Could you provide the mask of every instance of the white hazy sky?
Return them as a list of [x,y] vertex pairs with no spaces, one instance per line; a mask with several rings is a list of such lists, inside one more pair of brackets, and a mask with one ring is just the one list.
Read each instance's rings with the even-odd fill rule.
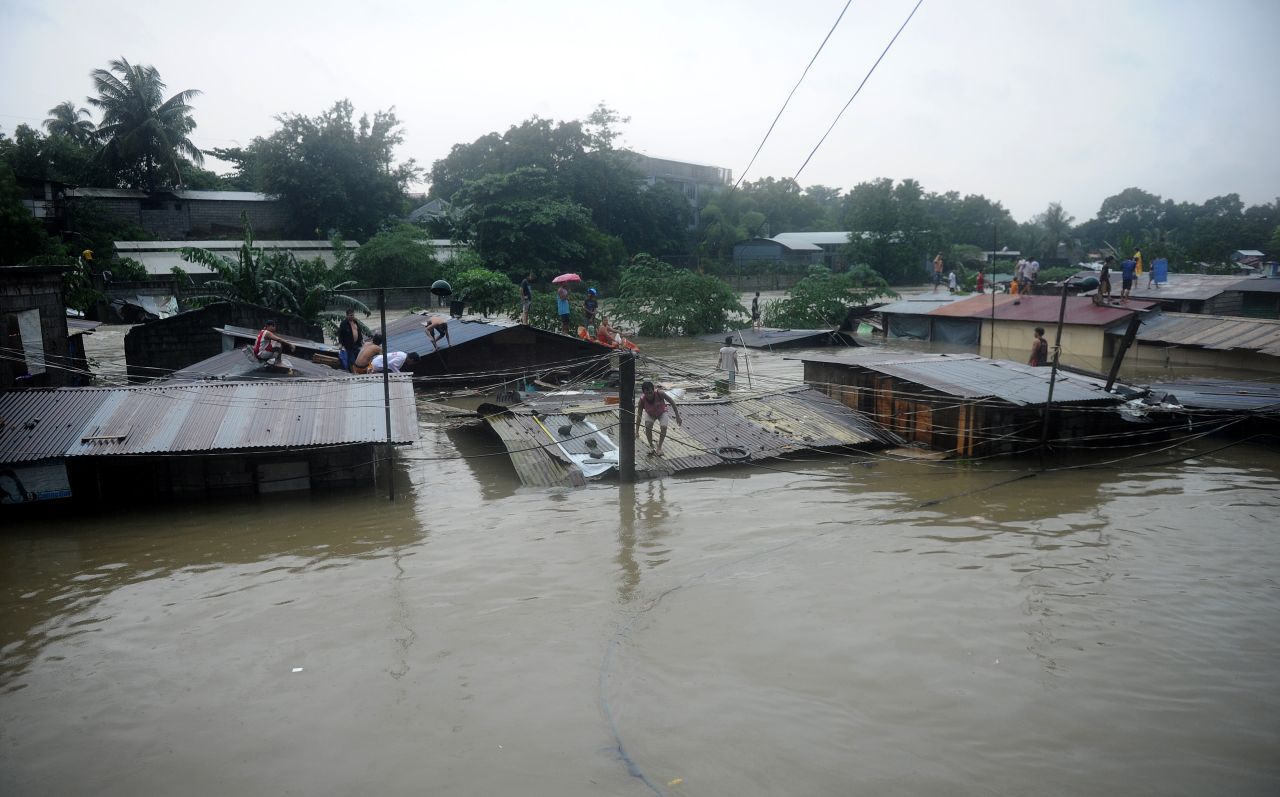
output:
[[[362,112],[395,106],[406,136],[399,154],[428,167],[453,146],[536,115],[557,120],[584,117],[601,100],[630,118],[622,144],[647,154],[743,170],[779,107],[843,6],[843,0],[646,1],[496,0],[334,3],[279,0],[121,3],[0,0],[0,130],[10,133],[18,123],[40,124],[55,103],[91,94],[90,71],[117,57],[157,66],[170,91],[197,88],[195,142],[201,148],[244,144],[275,129],[274,115],[285,112],[313,114],[346,97]],[[927,0],[799,180],[848,189],[874,177],[917,178],[928,191],[986,194],[1023,221],[1059,200],[1080,222],[1093,216],[1104,198],[1132,185],[1184,202],[1237,191],[1248,205],[1280,197],[1280,111],[1275,44],[1280,21],[1278,0]],[[854,0],[746,179],[793,176],[913,6],[914,0]]]

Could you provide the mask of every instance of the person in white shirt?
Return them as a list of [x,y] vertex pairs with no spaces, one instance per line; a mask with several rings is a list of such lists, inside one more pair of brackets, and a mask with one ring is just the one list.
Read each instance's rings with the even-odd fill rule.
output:
[[737,351],[732,344],[732,336],[726,336],[724,340],[725,345],[719,349],[719,360],[718,367],[728,372],[727,381],[731,384],[736,383],[737,361]]
[[1036,281],[1040,265],[1038,261],[1033,258],[1026,266],[1024,270],[1025,283],[1025,290],[1021,291],[1030,294],[1034,294]]
[[951,271],[948,275],[948,282],[949,292],[953,294],[957,292],[957,278],[955,272]]
[[[406,355],[406,353],[401,351],[393,351],[385,358],[389,364],[389,368],[385,368],[391,373],[400,373],[406,364],[412,366],[419,358],[416,353]],[[384,357],[380,354],[373,358],[370,365],[370,373],[381,373],[384,369]]]

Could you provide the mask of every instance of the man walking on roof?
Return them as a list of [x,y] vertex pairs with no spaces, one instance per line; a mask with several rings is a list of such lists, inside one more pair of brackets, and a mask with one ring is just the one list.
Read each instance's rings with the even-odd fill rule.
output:
[[[656,389],[652,381],[645,380],[642,384],[642,396],[637,400],[635,430],[638,434],[643,417],[648,444],[652,452],[657,456],[663,456],[662,448],[668,429],[668,423],[666,415],[669,406],[675,416],[677,425],[682,425],[680,414],[675,402],[665,391]],[[660,435],[655,449],[652,434],[655,421],[660,425]]]

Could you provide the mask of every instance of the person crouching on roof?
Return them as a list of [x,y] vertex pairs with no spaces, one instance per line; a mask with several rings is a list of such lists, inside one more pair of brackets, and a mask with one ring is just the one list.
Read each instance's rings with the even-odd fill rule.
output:
[[414,364],[418,361],[419,357],[416,353],[409,353],[394,351],[386,355],[385,361],[389,364],[384,368],[384,358],[381,354],[374,356],[370,364],[370,373],[381,373],[385,370],[391,373],[400,373],[407,368],[411,370]]
[[451,339],[449,335],[448,319],[441,316],[432,316],[430,320],[424,324],[425,330],[433,346],[433,350],[438,349],[438,340],[443,339],[451,345]]
[[277,366],[281,365],[281,361],[284,345],[293,350],[294,346],[281,338],[275,333],[277,325],[275,319],[268,319],[256,338],[252,348],[253,354],[258,361],[265,364],[269,363]]
[[355,360],[353,370],[357,374],[364,374],[369,372],[369,368],[374,356],[382,354],[383,335],[380,333],[374,333],[370,341],[363,346],[360,351]]

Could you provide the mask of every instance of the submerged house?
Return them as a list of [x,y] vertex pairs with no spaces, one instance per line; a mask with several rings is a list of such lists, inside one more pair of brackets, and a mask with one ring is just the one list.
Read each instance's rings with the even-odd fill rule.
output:
[[[187,383],[107,388],[71,388],[0,392],[0,503],[28,503],[51,499],[122,502],[268,493],[355,485],[372,481],[381,446],[388,441],[382,379],[371,376],[322,381]],[[391,442],[400,446],[417,441],[416,407],[410,379],[398,376],[391,379]]]
[[[1136,279],[1130,293],[1131,298],[1154,302],[1164,311],[1183,313],[1199,313],[1215,315],[1239,315],[1241,310],[1241,296],[1233,290],[1238,285],[1257,280],[1253,278],[1242,281],[1238,275],[1215,275],[1179,273],[1170,273],[1166,283],[1149,285],[1145,276]],[[1119,283],[1118,278],[1112,276],[1112,295],[1117,298]]]
[[571,377],[590,369],[597,369],[615,350],[597,343],[526,325],[503,325],[468,319],[452,319],[448,321],[449,339],[440,339],[434,347],[424,328],[430,315],[410,315],[388,323],[385,348],[392,352],[417,353],[420,358],[412,368],[414,376],[451,385],[487,385],[528,382],[556,372]]
[[[656,478],[687,470],[751,463],[809,450],[840,449],[878,450],[901,445],[901,438],[819,392],[804,387],[746,398],[678,398],[681,425],[670,424],[663,457],[653,455],[638,439],[635,451],[636,478]],[[616,403],[608,403],[604,394],[549,394],[499,412],[485,413],[484,419],[506,446],[523,485],[544,487],[580,485],[617,468],[619,460],[618,428],[620,413]]]
[[[806,383],[911,441],[960,457],[1021,453],[1038,449],[1044,408],[1048,401],[1050,368],[1034,367],[967,354],[936,354],[861,350],[839,356],[815,355],[802,358]],[[1126,397],[1106,391],[1103,380],[1059,371],[1053,393],[1049,440],[1071,447],[1096,435],[1133,431],[1133,425],[1118,412],[1098,412],[1122,404]]]
[[130,381],[141,382],[168,375],[231,348],[230,340],[221,330],[226,327],[241,327],[256,333],[268,319],[278,320],[277,334],[316,342],[323,345],[323,332],[320,326],[272,309],[248,303],[226,301],[211,304],[134,327],[125,337],[125,352],[127,369]]
[[5,356],[0,357],[0,390],[17,387],[43,387],[71,385],[75,383],[74,354],[69,348],[69,331],[63,292],[63,276],[68,267],[57,265],[0,267],[0,337]]
[[[1280,373],[1280,320],[1173,313],[1161,313],[1144,319],[1131,346],[1125,354],[1125,363],[1158,365],[1162,367],[1200,367],[1250,370],[1262,372]],[[1127,325],[1121,324],[1106,331],[1113,344],[1125,334]]]

